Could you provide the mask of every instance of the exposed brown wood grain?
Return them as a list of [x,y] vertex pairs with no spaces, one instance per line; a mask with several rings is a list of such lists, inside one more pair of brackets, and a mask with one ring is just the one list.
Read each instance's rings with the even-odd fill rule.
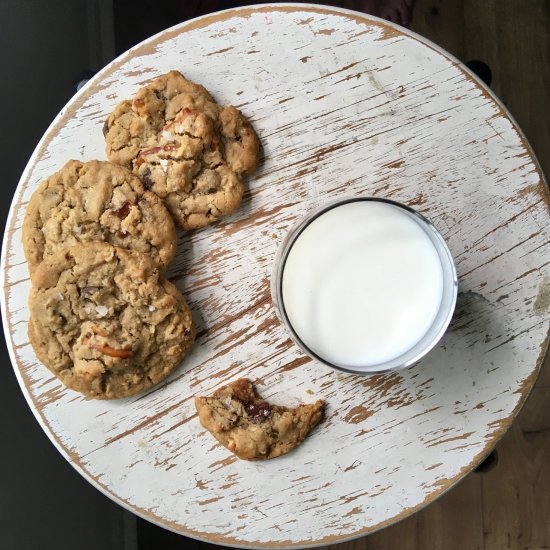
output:
[[550,79],[550,64],[548,60],[550,45],[550,4],[545,0],[531,0],[524,2],[512,0],[487,0],[483,2],[476,0],[418,0],[412,29],[441,46],[462,61],[481,60],[490,66],[493,77],[491,87],[511,112],[525,132],[541,163],[544,172],[548,174],[550,170],[550,125],[543,123],[550,111],[550,101],[548,90]]
[[550,548],[550,470],[549,466],[550,452],[550,391],[546,388],[535,388],[518,419],[498,446],[499,464],[491,471],[482,475],[483,515],[485,548],[489,550],[506,549],[518,550]]
[[479,475],[471,475],[462,482],[460,486],[446,494],[425,509],[395,525],[358,540],[328,547],[331,550],[426,550],[430,549],[463,550],[483,550],[483,538],[481,508],[481,481]]

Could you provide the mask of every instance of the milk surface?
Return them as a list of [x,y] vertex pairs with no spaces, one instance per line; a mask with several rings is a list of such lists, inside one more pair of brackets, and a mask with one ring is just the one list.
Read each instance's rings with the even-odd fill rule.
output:
[[305,345],[323,359],[338,366],[364,370],[376,370],[376,365],[393,359],[412,348],[426,333],[435,319],[442,299],[443,271],[437,251],[428,235],[414,216],[398,206],[376,201],[357,201],[334,207],[311,222],[298,237],[288,254],[282,277],[282,300],[291,325]]

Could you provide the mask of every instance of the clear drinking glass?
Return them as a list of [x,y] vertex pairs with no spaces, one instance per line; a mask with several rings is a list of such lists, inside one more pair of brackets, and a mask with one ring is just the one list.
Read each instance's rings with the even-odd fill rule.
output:
[[[278,317],[285,326],[294,342],[309,356],[329,366],[342,371],[358,374],[374,374],[408,367],[420,360],[440,341],[450,322],[455,308],[457,296],[457,274],[453,258],[446,243],[441,235],[430,221],[411,207],[392,200],[374,197],[362,197],[339,200],[325,205],[311,212],[292,228],[280,246],[275,259],[271,282],[272,298]],[[350,367],[332,363],[319,356],[306,345],[294,329],[286,313],[283,297],[282,284],[285,266],[288,255],[294,244],[306,227],[325,213],[334,208],[356,201],[377,201],[387,203],[400,208],[417,223],[420,225],[430,239],[438,255],[442,269],[443,280],[442,297],[439,309],[429,329],[419,341],[408,350],[395,358],[375,365],[370,365],[364,369]]]

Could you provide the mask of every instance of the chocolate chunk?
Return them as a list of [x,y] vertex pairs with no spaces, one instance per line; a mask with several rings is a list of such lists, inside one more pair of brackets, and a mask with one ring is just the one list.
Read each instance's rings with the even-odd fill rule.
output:
[[144,185],[147,189],[151,189],[153,187],[154,183],[154,182],[151,178],[151,172],[149,168],[146,168],[141,176]]
[[127,217],[130,211],[131,205],[130,201],[125,201],[123,205],[117,210],[114,210],[114,213],[121,219],[123,219]]
[[269,404],[265,402],[258,403],[248,402],[244,404],[244,409],[247,415],[249,416],[252,423],[259,423],[265,420],[270,416],[271,412],[271,408]]
[[108,132],[109,128],[108,121],[108,119],[106,119],[103,125],[102,131],[104,136],[106,136]]

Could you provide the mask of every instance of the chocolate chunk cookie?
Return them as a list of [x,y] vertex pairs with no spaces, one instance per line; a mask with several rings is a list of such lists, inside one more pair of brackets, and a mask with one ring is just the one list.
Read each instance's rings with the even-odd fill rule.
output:
[[83,163],[73,160],[43,182],[32,196],[27,208],[23,228],[23,244],[31,273],[41,261],[79,242],[104,241],[117,246],[149,254],[160,266],[166,266],[174,256],[176,248],[176,237],[174,223],[169,213],[157,195],[145,190],[140,180],[127,169],[109,162],[94,161]]
[[322,400],[312,404],[299,405],[295,408],[288,408],[269,404],[260,397],[250,381],[246,379],[240,379],[217,390],[212,397],[196,397],[195,403],[202,426],[215,436],[219,442],[240,458],[249,460],[274,458],[287,453],[299,445],[322,418],[324,406]]
[[177,288],[159,274],[159,267],[147,255],[114,247],[105,243],[86,243],[77,245],[64,252],[46,258],[34,271],[31,277],[34,287],[31,291],[29,302],[31,317],[29,325],[29,338],[38,357],[66,386],[93,398],[108,399],[130,396],[157,384],[176,368],[193,344],[195,332],[189,307]]
[[140,177],[146,187],[161,197],[179,225],[185,229],[194,229],[208,224],[236,210],[240,203],[243,192],[242,175],[251,173],[256,169],[259,151],[259,141],[252,127],[239,110],[232,106],[223,107],[217,104],[205,88],[188,80],[177,71],[171,71],[155,80],[138,91],[132,101],[124,101],[117,106],[104,125],[107,155],[110,160],[129,168]]

